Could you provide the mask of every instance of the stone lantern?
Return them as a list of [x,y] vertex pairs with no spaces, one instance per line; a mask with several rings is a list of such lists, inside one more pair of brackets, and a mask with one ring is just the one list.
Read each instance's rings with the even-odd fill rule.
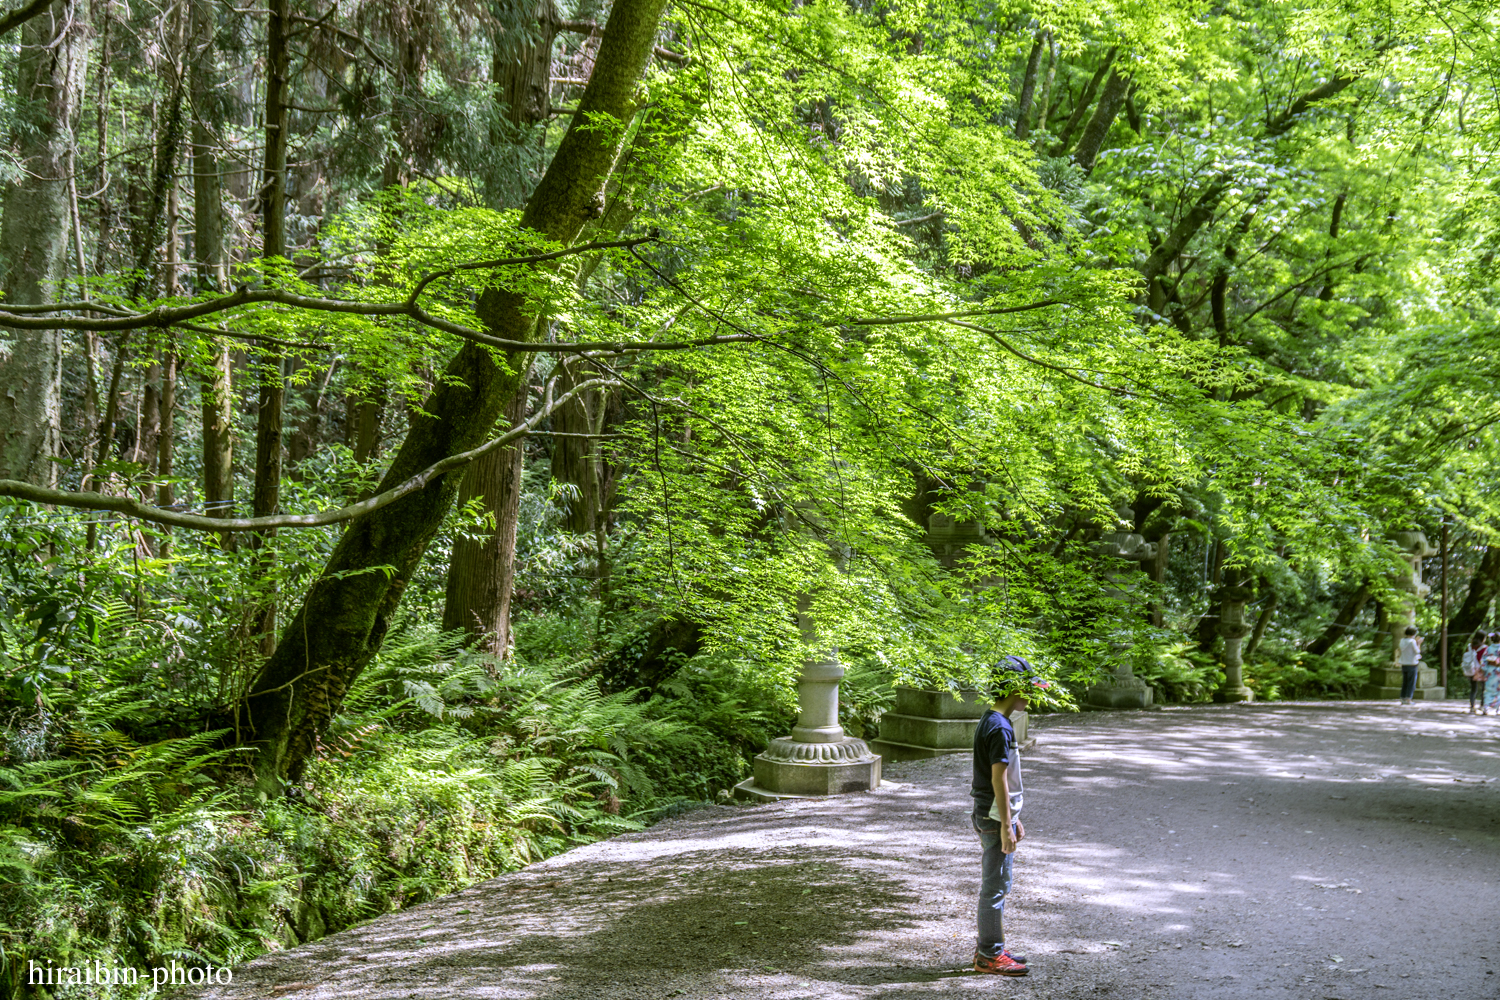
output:
[[[1422,580],[1422,560],[1437,553],[1423,532],[1393,532],[1390,537],[1399,550],[1404,567],[1393,576],[1392,584],[1403,595],[1392,609],[1389,617],[1390,641],[1390,660],[1388,664],[1371,669],[1369,681],[1362,691],[1363,697],[1374,699],[1399,698],[1402,679],[1399,649],[1406,628],[1415,625],[1417,602],[1426,597],[1431,588]],[[1447,693],[1438,683],[1438,669],[1427,665],[1435,658],[1435,647],[1424,651],[1413,698],[1425,700],[1443,700]]]
[[[1148,542],[1138,533],[1119,530],[1103,535],[1093,547],[1094,553],[1107,561],[1104,576],[1110,596],[1124,599],[1136,589],[1135,571],[1122,572],[1108,564],[1116,560],[1143,562],[1155,560],[1158,550],[1157,544]],[[1145,681],[1134,676],[1130,664],[1123,659],[1118,661],[1111,676],[1091,687],[1084,696],[1085,704],[1099,708],[1146,708],[1153,703],[1153,691]],[[1121,528],[1133,526],[1134,514],[1128,507],[1117,510]]]
[[[735,797],[752,801],[773,801],[783,798],[823,796],[870,790],[880,786],[881,756],[874,754],[863,740],[846,735],[838,721],[838,685],[845,672],[834,647],[824,647],[804,662],[797,681],[800,716],[790,735],[775,739],[753,761],[753,777],[735,786]],[[804,639],[810,648],[819,648],[816,626],[808,612],[810,600],[805,594],[799,601],[798,618]]]
[[[820,635],[812,612],[812,594],[804,591],[798,598],[796,615],[805,648],[811,651],[802,665],[797,679],[799,718],[790,735],[772,740],[766,750],[753,759],[753,776],[735,787],[735,798],[752,801],[773,801],[783,798],[822,796],[874,789],[880,785],[881,759],[863,740],[847,736],[838,721],[838,685],[845,673],[835,647]],[[799,519],[802,524],[822,524],[817,512],[808,506]],[[837,544],[832,551],[836,565],[842,570],[850,553]]]

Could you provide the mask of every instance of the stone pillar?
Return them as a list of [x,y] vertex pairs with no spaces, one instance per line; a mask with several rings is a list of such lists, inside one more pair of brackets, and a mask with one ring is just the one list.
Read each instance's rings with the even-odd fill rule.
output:
[[[1120,572],[1117,567],[1110,564],[1117,560],[1145,563],[1157,559],[1158,545],[1146,541],[1142,535],[1126,530],[1118,530],[1102,536],[1093,548],[1094,553],[1106,561],[1104,573],[1108,592],[1115,597],[1126,598],[1135,590],[1137,571]],[[1112,676],[1092,686],[1084,696],[1086,706],[1097,708],[1147,708],[1153,703],[1153,691],[1145,681],[1135,677],[1129,663],[1122,660],[1117,662]],[[1127,507],[1117,511],[1119,529],[1128,529],[1134,526],[1133,512]]]
[[1222,592],[1220,618],[1217,629],[1224,642],[1224,663],[1225,680],[1214,694],[1214,701],[1224,703],[1246,702],[1254,700],[1254,693],[1243,683],[1243,642],[1253,629],[1245,620],[1245,610],[1255,591],[1242,582],[1235,573],[1235,579],[1227,579]]
[[[805,661],[798,677],[799,719],[790,736],[773,739],[767,749],[753,760],[753,777],[735,786],[735,798],[751,801],[773,801],[783,798],[822,796],[870,790],[880,785],[881,757],[871,752],[865,741],[847,736],[838,721],[838,684],[844,673],[834,647]],[[799,602],[799,620],[805,640],[816,649],[818,637],[807,611],[811,601],[805,595]]]
[[[1415,624],[1417,603],[1430,592],[1430,587],[1422,581],[1421,567],[1422,559],[1438,553],[1422,532],[1393,532],[1391,538],[1398,548],[1405,565],[1393,578],[1392,584],[1403,595],[1389,606],[1390,658],[1386,666],[1371,668],[1369,681],[1362,691],[1362,697],[1374,699],[1399,699],[1402,674],[1399,658],[1399,646],[1406,628]],[[1438,668],[1426,665],[1436,661],[1436,645],[1423,651],[1414,698],[1425,700],[1443,700],[1447,692],[1438,684]]]

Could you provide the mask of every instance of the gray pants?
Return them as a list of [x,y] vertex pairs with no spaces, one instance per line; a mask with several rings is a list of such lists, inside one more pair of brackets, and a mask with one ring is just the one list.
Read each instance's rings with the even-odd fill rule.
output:
[[1003,926],[1004,905],[1012,884],[1012,866],[1014,853],[1005,853],[1001,848],[1000,828],[997,822],[989,818],[988,807],[982,812],[976,808],[971,819],[982,846],[982,860],[981,881],[978,899],[976,952],[984,957],[993,958],[1005,950]]

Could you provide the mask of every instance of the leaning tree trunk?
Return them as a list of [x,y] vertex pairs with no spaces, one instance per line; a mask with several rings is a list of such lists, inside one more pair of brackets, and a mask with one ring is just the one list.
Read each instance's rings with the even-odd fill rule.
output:
[[1465,637],[1486,624],[1490,604],[1500,590],[1500,546],[1488,545],[1485,550],[1479,565],[1470,581],[1464,600],[1448,623],[1448,633],[1451,642],[1456,637]]
[[[65,273],[71,230],[71,203],[67,179],[72,170],[72,135],[70,129],[84,83],[88,38],[87,23],[75,0],[57,0],[47,14],[30,19],[21,29],[17,76],[15,149],[25,173],[6,193],[3,218],[0,222],[0,254],[6,265],[4,292],[6,303],[34,305],[55,301]],[[13,331],[13,346],[0,359],[0,380],[7,389],[0,403],[0,478],[15,478],[50,486],[57,480],[55,462],[61,438],[62,332],[54,330]]]
[[1351,595],[1334,619],[1322,633],[1305,647],[1305,652],[1320,656],[1326,654],[1338,640],[1348,633],[1351,625],[1373,595],[1369,583],[1365,580]]
[[1095,111],[1081,137],[1075,152],[1075,160],[1086,176],[1091,172],[1115,119],[1124,103],[1129,88],[1130,78],[1116,71],[1110,77],[1104,88]]
[[[299,775],[319,732],[339,706],[347,690],[376,652],[415,568],[457,497],[461,476],[439,476],[424,489],[351,522],[251,690],[244,709],[257,747],[257,784],[267,793]],[[565,245],[575,240],[608,178],[626,124],[634,112],[636,87],[652,49],[665,0],[616,0],[607,23],[593,72],[572,121],[587,123],[587,128],[570,127],[522,215],[521,226]],[[496,359],[490,348],[467,344],[454,355],[423,405],[380,486],[389,489],[440,459],[481,444],[524,386],[525,359],[515,351]],[[514,290],[490,286],[480,297],[475,311],[488,334],[505,339],[538,340],[536,305]],[[615,128],[601,128],[599,121],[614,121]]]

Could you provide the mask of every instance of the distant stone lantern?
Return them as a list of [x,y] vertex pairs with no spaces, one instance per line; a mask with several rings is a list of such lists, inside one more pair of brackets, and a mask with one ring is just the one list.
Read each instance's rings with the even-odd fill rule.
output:
[[[1392,585],[1403,594],[1389,616],[1390,648],[1390,663],[1371,669],[1369,680],[1362,692],[1363,697],[1374,699],[1398,699],[1401,694],[1402,671],[1399,656],[1400,642],[1407,628],[1415,625],[1417,604],[1430,592],[1430,588],[1422,579],[1422,559],[1438,553],[1423,532],[1393,532],[1390,537],[1399,550],[1404,566],[1392,579]],[[1438,669],[1426,665],[1433,658],[1433,650],[1424,652],[1414,697],[1423,700],[1440,700],[1446,698],[1446,691],[1438,685]]]
[[[1089,689],[1084,699],[1087,704],[1101,708],[1146,708],[1153,703],[1153,691],[1145,681],[1134,676],[1130,663],[1122,658],[1116,662],[1112,675]],[[1158,551],[1158,544],[1147,542],[1143,536],[1132,531],[1117,530],[1103,535],[1093,548],[1094,553],[1109,562],[1120,560],[1144,563],[1156,559]],[[1126,598],[1135,590],[1137,573],[1122,571],[1107,564],[1103,572],[1108,593],[1117,598]],[[1120,528],[1134,527],[1134,513],[1128,507],[1116,510]]]

